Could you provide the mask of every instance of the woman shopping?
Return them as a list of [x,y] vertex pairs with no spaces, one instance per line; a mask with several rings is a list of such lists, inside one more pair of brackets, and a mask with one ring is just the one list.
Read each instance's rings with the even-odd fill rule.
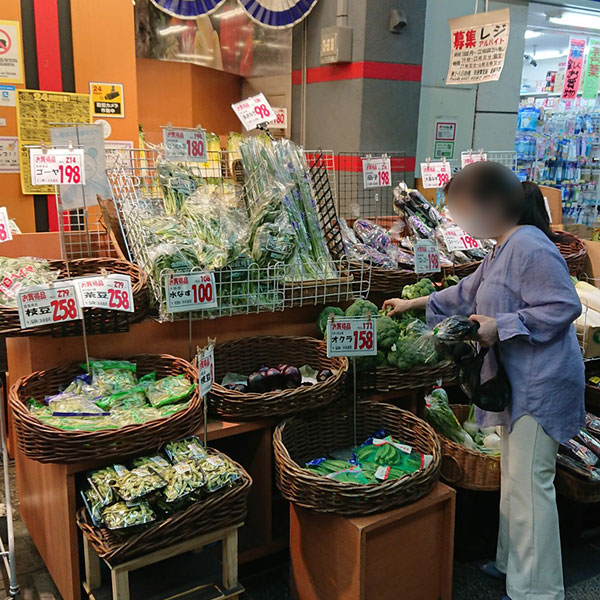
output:
[[[509,168],[493,162],[479,162],[468,166],[457,174],[446,187],[447,205],[456,224],[474,238],[493,238],[498,243],[476,271],[455,286],[416,300],[389,299],[384,304],[393,314],[418,309],[426,309],[428,325],[434,325],[450,315],[466,315],[479,324],[477,340],[482,347],[498,346],[500,358],[512,387],[510,407],[500,414],[477,410],[480,426],[502,426],[500,524],[496,559],[482,568],[491,577],[506,578],[506,600],[563,600],[564,592],[559,530],[554,484],[558,444],[573,437],[584,424],[584,369],[573,322],[581,313],[581,304],[569,276],[567,266],[553,242],[555,236],[550,230],[539,188],[531,183],[521,184]],[[496,375],[495,352],[486,355],[481,374],[482,383]]]

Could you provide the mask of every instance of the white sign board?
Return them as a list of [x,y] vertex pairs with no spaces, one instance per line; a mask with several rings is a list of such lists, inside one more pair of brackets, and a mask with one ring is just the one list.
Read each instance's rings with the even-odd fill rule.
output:
[[74,279],[79,295],[79,302],[82,307],[93,307],[111,310],[117,310],[127,312],[135,312],[134,304],[132,292],[131,279],[129,275],[115,274],[109,274],[103,277],[103,275]]
[[21,45],[20,23],[16,21],[0,20],[0,83],[23,83],[24,79],[23,70],[23,61]]
[[442,230],[443,235],[448,251],[452,252],[479,248],[479,242],[467,234],[459,227],[454,225],[446,228]]
[[216,292],[215,278],[213,273],[190,273],[186,274],[170,274],[165,277],[165,285],[166,307],[168,313],[184,312],[214,308],[218,307]]
[[461,153],[461,169],[468,165],[477,162],[484,162],[488,160],[487,153],[478,152],[476,153],[469,151]]
[[432,240],[419,240],[414,245],[415,272],[418,274],[440,272],[441,268],[440,263],[440,256],[438,247],[436,242]]
[[486,12],[455,18],[449,20],[451,36],[450,62],[446,81],[447,85],[456,84],[476,84],[499,79],[503,68],[509,39],[510,23],[510,12],[509,8]]
[[49,286],[34,286],[20,289],[17,296],[20,324],[23,329],[42,325],[55,324],[81,319],[82,313],[77,299],[76,288],[72,281]]
[[421,174],[423,187],[427,189],[434,188],[442,188],[447,184],[451,177],[451,167],[449,162],[444,161],[442,162],[431,162],[421,163]]
[[380,187],[387,187],[392,185],[391,166],[390,158],[362,158],[363,176],[363,184],[365,189]]
[[197,357],[198,367],[198,372],[200,391],[201,395],[204,399],[211,389],[214,381],[214,348],[211,344],[199,352]]
[[333,320],[329,320],[327,326],[327,357],[342,356],[348,356],[352,357],[361,356],[371,356],[377,354],[377,342],[375,325],[376,319],[376,315],[373,318],[369,317],[337,317]]
[[44,150],[40,148],[32,148],[30,151],[30,157],[31,179],[33,185],[85,185],[84,149],[50,149]]
[[20,172],[18,144],[18,137],[4,136],[0,138],[0,173],[16,173]]
[[269,123],[268,128],[271,129],[286,129],[288,125],[287,107],[272,107],[275,114],[275,120]]
[[165,157],[169,160],[191,162],[199,162],[203,163],[207,161],[206,146],[206,133],[203,129],[175,128],[167,127],[163,129],[163,138],[165,149]]
[[237,103],[230,105],[244,126],[247,131],[253,130],[259,125],[269,123],[277,118],[275,112],[266,99],[263,93],[248,98]]

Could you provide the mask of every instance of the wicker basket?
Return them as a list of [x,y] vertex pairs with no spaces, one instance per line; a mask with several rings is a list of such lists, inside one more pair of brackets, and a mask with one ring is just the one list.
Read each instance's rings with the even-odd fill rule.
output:
[[247,512],[247,502],[252,480],[246,471],[238,464],[234,463],[241,471],[242,477],[231,486],[207,495],[184,510],[162,521],[154,523],[129,537],[117,534],[105,528],[98,528],[93,525],[85,508],[80,509],[77,514],[78,525],[98,555],[109,562],[112,566],[142,555],[155,551],[157,548],[169,546],[190,538],[243,522]]
[[482,261],[475,261],[473,262],[453,265],[452,267],[442,267],[442,273],[444,277],[452,275],[457,275],[459,278],[463,278],[475,272],[480,265]]
[[215,379],[220,382],[227,372],[249,375],[262,365],[275,366],[282,363],[300,367],[307,364],[317,370],[330,369],[335,375],[327,380],[316,384],[277,392],[259,393],[245,393],[229,390],[215,382],[209,395],[209,411],[222,418],[236,420],[247,420],[279,416],[287,416],[315,408],[320,408],[340,398],[344,392],[344,383],[348,368],[348,359],[341,357],[327,358],[325,342],[309,337],[275,336],[243,338],[215,346]]
[[[52,260],[48,261],[52,270],[60,271],[59,280],[74,277],[99,275],[103,269],[110,274],[122,274],[131,276],[132,291],[135,309],[134,313],[93,308],[83,308],[85,324],[87,334],[111,333],[128,330],[129,323],[143,320],[148,310],[149,302],[146,274],[137,266],[127,261],[112,258],[87,258],[68,261],[68,270],[64,260]],[[72,321],[58,325],[47,325],[23,330],[20,325],[18,309],[10,307],[0,307],[0,335],[11,337],[17,336],[48,335],[59,337],[82,334],[81,321]]]
[[600,503],[600,482],[595,482],[584,479],[576,475],[559,465],[557,465],[555,481],[555,485],[557,493],[576,502],[587,504]]
[[423,388],[433,386],[440,380],[447,384],[455,381],[457,377],[456,364],[452,361],[447,360],[431,366],[418,366],[406,371],[391,367],[378,367],[363,378],[359,386],[361,390],[371,390],[381,392],[400,391]]
[[[29,458],[44,463],[75,463],[100,457],[107,459],[124,457],[155,449],[170,440],[184,437],[198,431],[203,423],[202,403],[198,390],[194,391],[188,406],[168,417],[154,420],[142,424],[128,425],[115,430],[83,431],[66,431],[42,423],[30,413],[26,403],[32,397],[41,400],[46,396],[55,394],[69,383],[75,375],[81,373],[80,362],[36,372],[19,379],[10,390],[9,400],[19,451]],[[139,376],[155,371],[158,378],[184,373],[190,381],[197,381],[197,371],[190,363],[178,357],[163,355],[138,355],[128,359],[137,364],[137,372]]]
[[555,231],[562,236],[562,240],[556,244],[561,254],[567,263],[571,275],[577,277],[583,272],[588,252],[587,247],[581,239],[570,233],[562,231]]
[[314,475],[301,466],[310,460],[336,450],[350,446],[353,442],[353,412],[351,406],[329,408],[312,415],[292,417],[278,426],[274,434],[274,447],[277,485],[286,499],[300,506],[322,512],[344,515],[363,515],[381,512],[415,501],[429,492],[438,480],[441,457],[439,440],[431,427],[411,413],[386,403],[360,402],[357,409],[357,435],[359,443],[383,427],[390,434],[421,452],[433,455],[433,460],[429,466],[399,479],[376,484],[363,485],[338,482],[328,478]]
[[[371,276],[370,292],[377,292],[384,293],[399,294],[404,286],[413,284],[417,282],[418,277],[414,271],[403,269],[385,269],[380,267],[370,266]],[[351,267],[355,269],[361,269],[361,263],[351,262]]]
[[[457,487],[482,491],[497,491],[500,487],[500,458],[488,456],[480,452],[470,450],[452,441],[446,437],[438,434],[441,444],[443,457],[442,458],[441,477],[447,482]],[[467,419],[470,408],[468,405],[454,405],[449,405],[461,423]]]

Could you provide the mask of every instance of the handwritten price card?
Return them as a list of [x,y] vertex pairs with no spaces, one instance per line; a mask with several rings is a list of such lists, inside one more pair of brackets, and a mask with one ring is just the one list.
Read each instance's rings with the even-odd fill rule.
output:
[[439,250],[436,242],[429,240],[419,240],[414,246],[415,270],[416,274],[440,272],[441,271]]
[[479,242],[467,234],[460,228],[457,226],[452,226],[443,230],[443,235],[448,251],[452,252],[479,248]]
[[391,166],[390,158],[365,158],[362,160],[363,168],[363,184],[365,189],[380,187],[387,187],[392,185]]
[[213,273],[191,273],[187,274],[176,274],[168,275],[165,280],[165,287],[167,312],[184,312],[214,308],[218,307],[216,292],[215,278]]
[[56,284],[52,286],[36,286],[24,288],[18,292],[17,301],[21,328],[25,329],[42,325],[55,324],[81,319],[82,315],[76,294],[76,288],[73,282],[61,284]]
[[127,275],[112,274],[104,276],[99,276],[83,278],[74,280],[78,290],[80,303],[81,307],[91,307],[128,312],[133,312],[135,311],[132,293],[131,278]]
[[277,119],[275,112],[266,99],[263,93],[261,93],[231,105],[234,111],[244,126],[247,131],[255,129],[259,125],[272,122]]
[[365,317],[356,317],[352,318],[338,318],[328,321],[327,330],[327,353],[328,357],[340,356],[348,356],[352,357],[361,356],[371,356],[377,354],[377,342],[375,328],[375,318]]
[[84,149],[51,149],[45,150],[41,149],[31,149],[30,156],[31,181],[33,186],[42,185],[85,185]]
[[166,158],[169,160],[206,163],[206,136],[205,131],[198,129],[188,129],[184,128],[176,129],[168,127],[163,130],[163,138]]
[[200,391],[202,397],[204,398],[211,390],[214,379],[214,347],[211,344],[198,353],[197,359],[198,363],[198,371]]
[[451,168],[450,163],[443,161],[445,162],[431,162],[421,163],[421,174],[423,187],[427,189],[436,188],[442,188],[447,184],[451,177]]

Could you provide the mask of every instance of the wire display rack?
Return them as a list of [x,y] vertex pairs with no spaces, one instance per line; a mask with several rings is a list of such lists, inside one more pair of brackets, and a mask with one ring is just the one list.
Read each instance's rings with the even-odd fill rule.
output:
[[[331,274],[323,279],[300,274],[295,266],[281,262],[261,265],[242,257],[214,268],[200,267],[191,255],[202,245],[203,239],[187,240],[187,250],[158,243],[150,223],[157,222],[165,232],[174,223],[178,199],[177,195],[170,192],[177,187],[191,192],[195,186],[208,186],[219,202],[249,217],[257,200],[265,192],[260,185],[264,174],[245,174],[239,153],[227,151],[208,151],[206,163],[195,165],[187,163],[177,166],[178,170],[165,174],[166,167],[158,149],[144,150],[136,149],[108,171],[117,216],[128,259],[141,265],[149,276],[149,284],[157,309],[157,316],[160,321],[189,318],[197,319],[282,310],[287,307],[345,301],[358,296],[367,296],[369,289],[369,274],[367,269],[352,269],[342,254],[318,263],[316,271]],[[164,282],[166,276],[208,270],[214,272],[219,308],[190,313],[167,313]],[[334,155],[315,153],[305,176],[310,179],[314,195],[327,194],[332,197],[330,182]],[[172,250],[180,253],[180,262],[172,259]],[[167,264],[161,268],[161,252]],[[170,211],[165,210],[165,203],[173,204]],[[179,231],[174,242],[182,237]]]

